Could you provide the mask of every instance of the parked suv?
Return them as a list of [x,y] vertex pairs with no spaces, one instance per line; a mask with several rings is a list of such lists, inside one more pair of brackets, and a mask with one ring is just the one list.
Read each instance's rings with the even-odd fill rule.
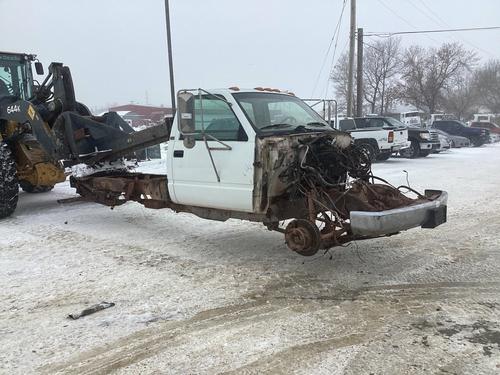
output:
[[478,147],[488,142],[490,137],[489,130],[482,128],[467,127],[466,125],[459,121],[455,120],[444,120],[440,121],[433,121],[432,128],[438,129],[450,134],[465,137],[469,139],[474,147]]
[[339,129],[343,131],[349,132],[357,144],[362,147],[372,160],[386,160],[394,153],[407,146],[407,132],[406,125],[397,126],[392,123],[393,118],[375,117],[364,117],[360,118],[347,118],[339,121]]

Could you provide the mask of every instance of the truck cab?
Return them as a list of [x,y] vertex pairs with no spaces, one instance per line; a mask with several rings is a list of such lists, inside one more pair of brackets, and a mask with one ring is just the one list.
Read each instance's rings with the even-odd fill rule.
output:
[[189,127],[191,134],[183,133],[175,128],[170,138],[167,157],[168,162],[169,192],[174,202],[205,207],[253,212],[256,207],[254,200],[254,168],[255,158],[254,151],[269,139],[278,139],[285,137],[328,132],[333,131],[320,116],[301,100],[292,95],[273,91],[253,90],[242,91],[226,89],[205,91],[192,96],[189,110],[195,115],[190,119],[181,119],[181,121],[191,121]]

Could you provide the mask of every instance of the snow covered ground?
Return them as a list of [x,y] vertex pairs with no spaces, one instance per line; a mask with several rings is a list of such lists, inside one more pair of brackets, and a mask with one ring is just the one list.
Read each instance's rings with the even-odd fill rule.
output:
[[[463,149],[415,160],[395,159],[374,166],[375,173],[395,184],[406,184],[406,169],[411,187],[444,189],[449,192],[449,222],[434,230],[415,229],[394,237],[360,242],[311,259],[295,255],[286,248],[282,236],[258,224],[232,220],[222,224],[164,210],[150,210],[132,202],[113,210],[91,203],[57,203],[57,199],[75,196],[68,184],[60,184],[51,193],[32,195],[22,193],[16,215],[0,223],[0,372],[5,374],[52,373],[185,374],[203,373],[364,374],[415,374],[419,373],[494,374],[500,373],[500,144],[480,148]],[[74,321],[66,317],[100,301],[114,302],[116,306]],[[158,172],[162,163],[150,162],[142,168]]]

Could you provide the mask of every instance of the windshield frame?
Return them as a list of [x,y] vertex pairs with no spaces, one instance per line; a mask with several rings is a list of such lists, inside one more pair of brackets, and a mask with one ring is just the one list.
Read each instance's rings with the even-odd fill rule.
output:
[[[296,134],[298,129],[305,129],[311,132],[316,132],[335,131],[319,114],[306,103],[298,97],[289,94],[273,92],[247,91],[245,92],[232,93],[233,98],[258,136],[267,136],[277,134]],[[306,114],[310,116],[312,120],[307,124],[303,124],[299,123],[295,125],[291,124],[287,127],[279,127],[264,129],[261,127],[272,125],[278,125],[278,123],[272,124],[273,123],[266,124],[259,127],[247,111],[242,103],[244,103],[243,97],[247,98],[250,96],[256,96],[262,98],[266,96],[270,98],[279,96],[287,99],[292,102],[296,103]],[[323,125],[307,125],[312,122],[316,122]]]

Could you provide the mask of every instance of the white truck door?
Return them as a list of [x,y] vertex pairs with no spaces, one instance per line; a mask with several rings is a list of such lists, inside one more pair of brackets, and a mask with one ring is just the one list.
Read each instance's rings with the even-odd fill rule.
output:
[[[194,96],[195,130],[201,134],[196,135],[194,147],[186,147],[183,136],[176,131],[175,139],[170,141],[169,150],[170,173],[169,177],[169,190],[175,203],[203,207],[249,212],[253,211],[253,185],[254,176],[253,172],[255,135],[244,128],[235,113],[241,112],[236,103],[231,106],[226,102],[213,95]],[[200,132],[204,129],[206,136],[206,142]]]

